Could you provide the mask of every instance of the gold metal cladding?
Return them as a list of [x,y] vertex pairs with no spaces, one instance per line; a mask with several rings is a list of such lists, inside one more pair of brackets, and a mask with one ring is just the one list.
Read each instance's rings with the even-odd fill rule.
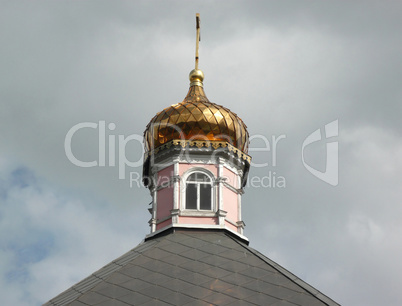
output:
[[243,122],[235,113],[224,107],[210,102],[206,96],[203,87],[204,73],[198,69],[198,55],[200,35],[200,19],[199,14],[196,14],[196,22],[197,38],[196,43],[196,62],[195,69],[189,73],[190,87],[188,93],[183,102],[172,105],[156,115],[147,126],[144,134],[146,151],[151,151],[173,140],[216,141],[230,143],[234,148],[246,153],[248,152],[249,138],[246,125]]
[[146,153],[146,157],[156,154],[163,150],[168,149],[173,146],[179,146],[183,148],[190,147],[195,147],[200,148],[204,147],[208,148],[212,148],[216,150],[219,148],[226,148],[230,151],[237,155],[239,158],[244,160],[250,163],[251,161],[251,156],[250,156],[227,142],[217,141],[213,141],[181,140],[177,140],[175,139],[164,144]]
[[189,74],[190,86],[203,86],[204,75],[202,71],[198,69],[193,69]]
[[246,126],[239,117],[228,109],[224,107],[211,102],[207,98],[202,87],[198,86],[191,86],[187,95],[183,102],[170,106],[159,113],[151,120],[146,129],[145,134],[145,147],[148,152],[172,140],[177,139],[187,140],[222,141],[229,143],[241,151],[247,153],[248,151],[249,137]]

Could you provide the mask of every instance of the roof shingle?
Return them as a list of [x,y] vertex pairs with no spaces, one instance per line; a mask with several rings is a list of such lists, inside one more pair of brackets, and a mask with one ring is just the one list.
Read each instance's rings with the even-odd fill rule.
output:
[[226,232],[209,230],[193,231],[175,229],[169,234],[154,237],[146,241],[43,305],[158,305],[162,304],[171,305],[289,305],[340,305],[335,302],[282,267]]

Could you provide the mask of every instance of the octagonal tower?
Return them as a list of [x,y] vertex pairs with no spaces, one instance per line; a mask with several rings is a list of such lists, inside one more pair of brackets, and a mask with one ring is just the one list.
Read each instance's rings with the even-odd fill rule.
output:
[[197,69],[190,72],[190,87],[187,95],[181,103],[174,104],[158,113],[152,118],[144,133],[145,148],[146,152],[143,174],[144,183],[150,190],[152,197],[152,206],[149,210],[152,216],[149,222],[151,227],[151,235],[172,227],[201,228],[224,228],[246,239],[243,235],[244,222],[241,217],[241,197],[246,181],[251,159],[247,154],[249,139],[247,127],[239,117],[228,109],[209,101],[203,90],[203,73]]
[[152,198],[150,211],[151,215],[150,224],[152,236],[170,228],[196,228],[225,229],[247,241],[243,235],[244,223],[241,216],[241,197],[247,178],[251,157],[247,155],[249,140],[249,136],[246,125],[237,115],[221,105],[210,102],[206,96],[203,87],[204,74],[198,67],[198,46],[199,28],[197,24],[196,68],[189,73],[190,87],[187,95],[182,102],[170,106],[155,115],[148,124],[144,133],[145,151],[145,161],[143,171],[143,179],[145,186],[149,188]]

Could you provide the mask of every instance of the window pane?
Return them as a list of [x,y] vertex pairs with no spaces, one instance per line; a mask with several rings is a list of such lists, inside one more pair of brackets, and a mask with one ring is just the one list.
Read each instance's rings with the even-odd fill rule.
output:
[[191,174],[187,180],[187,181],[196,182],[210,182],[210,178],[206,175],[202,173],[198,172],[194,172],[196,173]]
[[186,187],[186,209],[197,209],[197,185],[188,183]]
[[211,210],[211,189],[212,189],[210,184],[200,184],[200,210]]

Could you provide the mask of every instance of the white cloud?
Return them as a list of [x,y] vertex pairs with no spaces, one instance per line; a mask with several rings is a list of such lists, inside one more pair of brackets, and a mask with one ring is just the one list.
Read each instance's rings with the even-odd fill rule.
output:
[[7,186],[6,194],[2,196],[0,210],[1,219],[0,226],[0,239],[2,243],[0,254],[2,258],[0,270],[1,282],[1,295],[9,297],[10,304],[26,305],[39,304],[52,297],[102,266],[108,261],[135,246],[143,237],[135,233],[135,227],[132,223],[135,218],[134,210],[131,216],[115,206],[104,202],[86,202],[63,190],[58,190],[51,185],[37,178],[29,169],[19,168],[8,174],[4,182]]

